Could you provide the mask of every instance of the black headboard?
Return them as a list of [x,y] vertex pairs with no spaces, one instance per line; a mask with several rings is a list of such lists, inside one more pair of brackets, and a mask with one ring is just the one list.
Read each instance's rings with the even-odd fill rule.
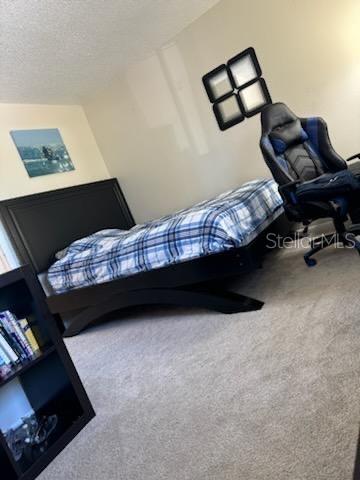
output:
[[130,229],[134,224],[134,220],[117,180],[111,179],[17,198],[0,202],[0,213],[2,220],[21,262],[30,264],[38,274],[46,270],[54,260],[54,254],[76,240],[102,229],[111,228]]

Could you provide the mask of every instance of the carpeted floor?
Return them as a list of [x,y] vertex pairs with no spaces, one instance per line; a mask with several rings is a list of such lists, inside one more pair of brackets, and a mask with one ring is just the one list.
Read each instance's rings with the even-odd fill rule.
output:
[[317,255],[320,264],[311,270],[305,266],[298,250],[277,251],[268,256],[263,268],[232,287],[267,302],[261,311],[228,316],[196,310],[154,308],[130,313],[119,320],[97,326],[66,342],[98,415],[42,474],[41,480],[348,480],[352,477],[360,417],[360,259],[355,252],[331,248]]

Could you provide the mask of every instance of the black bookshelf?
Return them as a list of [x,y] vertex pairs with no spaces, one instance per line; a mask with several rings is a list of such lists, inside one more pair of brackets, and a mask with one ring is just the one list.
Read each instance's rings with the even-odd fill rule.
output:
[[24,456],[16,461],[7,443],[4,433],[0,431],[0,462],[1,478],[8,480],[34,480],[38,475],[82,429],[91,419],[95,414],[87,395],[65,346],[54,320],[48,309],[44,293],[36,277],[27,265],[0,275],[0,311],[9,310],[19,318],[27,317],[40,349],[24,363],[13,368],[6,377],[0,379],[0,398],[4,386],[17,379],[20,383],[27,398],[37,417],[56,415],[58,420],[56,427],[47,440],[46,446],[33,455]]

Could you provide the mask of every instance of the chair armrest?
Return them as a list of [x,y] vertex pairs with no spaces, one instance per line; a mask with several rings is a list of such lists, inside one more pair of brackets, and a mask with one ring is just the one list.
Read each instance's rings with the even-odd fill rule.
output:
[[353,160],[357,158],[358,159],[360,159],[360,153],[356,153],[358,154],[355,154],[350,157],[346,159],[347,162]]
[[279,188],[281,189],[285,188],[289,188],[296,185],[300,183],[302,183],[302,181],[300,180],[295,180],[290,182],[289,182],[283,185],[280,185]]
[[292,204],[296,204],[297,203],[296,194],[296,188],[298,184],[302,183],[301,180],[296,180],[279,186],[279,191],[280,193],[283,197],[285,199]]

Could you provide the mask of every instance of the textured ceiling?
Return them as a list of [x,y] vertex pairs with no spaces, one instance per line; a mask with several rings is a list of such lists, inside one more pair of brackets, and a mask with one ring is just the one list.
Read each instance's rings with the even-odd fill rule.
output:
[[129,64],[142,59],[166,42],[220,0],[0,0],[0,102],[37,103],[78,103],[82,97],[89,95],[105,87]]

